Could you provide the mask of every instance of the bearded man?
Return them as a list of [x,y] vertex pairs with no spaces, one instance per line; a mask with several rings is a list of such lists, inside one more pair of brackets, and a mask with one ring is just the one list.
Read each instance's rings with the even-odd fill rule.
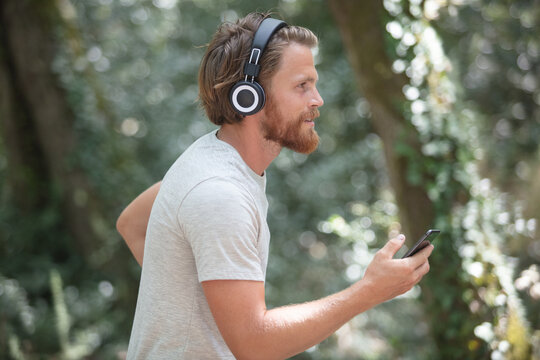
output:
[[255,12],[235,22],[222,24],[213,37],[202,60],[199,75],[200,100],[210,121],[220,128],[200,138],[185,151],[171,167],[161,182],[148,189],[130,204],[119,217],[117,227],[142,267],[141,283],[127,359],[283,359],[303,351],[322,341],[356,315],[409,290],[429,271],[428,257],[434,247],[430,246],[408,259],[392,259],[405,240],[403,235],[389,241],[375,256],[362,279],[340,292],[315,301],[267,310],[265,302],[265,281],[270,235],[266,219],[268,206],[265,193],[266,169],[284,147],[306,154],[316,150],[319,139],[314,127],[323,101],[316,87],[318,78],[311,51],[317,44],[317,37],[308,29],[289,25]]

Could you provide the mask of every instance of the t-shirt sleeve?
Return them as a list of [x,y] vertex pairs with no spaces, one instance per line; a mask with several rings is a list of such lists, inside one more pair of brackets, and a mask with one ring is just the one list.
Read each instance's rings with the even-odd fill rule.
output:
[[249,194],[240,187],[224,179],[214,178],[199,184],[187,195],[182,203],[178,212],[178,221],[192,249],[200,282],[211,280],[247,280],[264,281],[264,275],[260,256],[257,244],[260,226],[255,203]]

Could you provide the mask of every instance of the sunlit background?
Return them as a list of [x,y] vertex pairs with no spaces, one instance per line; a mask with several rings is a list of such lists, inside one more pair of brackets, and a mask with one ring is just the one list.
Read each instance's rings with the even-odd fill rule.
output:
[[[376,14],[378,1],[238,0],[67,0],[23,2],[8,0],[1,3],[0,90],[0,184],[2,188],[0,215],[0,358],[118,359],[125,356],[134,313],[140,270],[114,227],[118,214],[137,194],[161,179],[171,164],[194,140],[215,128],[197,106],[197,71],[205,47],[218,25],[257,10],[272,10],[287,22],[311,28],[321,40],[314,54],[319,76],[318,88],[325,102],[316,125],[322,143],[310,157],[284,150],[268,169],[269,222],[272,240],[266,287],[268,307],[311,300],[333,293],[360,279],[372,256],[393,235],[406,231],[409,246],[425,224],[441,229],[428,276],[410,292],[356,317],[328,339],[295,359],[432,359],[443,358],[540,359],[540,244],[538,221],[540,210],[540,23],[540,4],[533,0],[385,0]],[[396,195],[398,186],[412,186],[429,205],[429,212],[418,203],[401,203]],[[375,23],[367,35],[342,19],[335,8],[354,7],[358,23]],[[382,38],[380,54],[365,40],[373,36]],[[383,113],[398,120],[399,127],[381,125],[392,124]],[[341,40],[352,34],[354,43]],[[377,81],[368,84],[366,73]]]

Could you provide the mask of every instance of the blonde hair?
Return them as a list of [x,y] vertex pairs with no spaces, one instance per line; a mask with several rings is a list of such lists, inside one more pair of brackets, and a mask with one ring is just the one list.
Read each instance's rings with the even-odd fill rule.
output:
[[[199,71],[199,100],[210,121],[217,125],[227,123],[231,124],[242,121],[243,116],[234,111],[229,99],[229,91],[236,82],[243,79],[243,67],[249,56],[254,35],[261,22],[271,14],[265,13],[252,13],[234,23],[223,23],[218,29],[211,40],[203,57]],[[288,26],[282,28],[273,35],[262,55],[260,60],[261,70],[257,80],[266,90],[270,80],[279,67],[282,53],[285,47],[292,43],[297,43],[312,48],[317,46],[318,41],[316,36],[308,29],[297,26]]]

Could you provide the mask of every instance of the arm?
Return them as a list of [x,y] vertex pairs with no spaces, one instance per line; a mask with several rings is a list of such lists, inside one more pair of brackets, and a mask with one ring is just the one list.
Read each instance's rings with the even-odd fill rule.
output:
[[411,289],[429,270],[428,258],[434,246],[428,246],[414,256],[406,259],[396,259],[392,258],[403,243],[403,238],[390,240],[375,256],[362,279],[343,291],[315,301],[267,310],[264,297],[264,282],[236,280],[219,280],[202,282],[204,292],[215,320],[224,339],[237,359],[278,359],[290,357],[307,349],[322,341],[355,316],[385,301],[393,298]]
[[158,182],[143,192],[124,209],[117,220],[116,227],[118,231],[124,239],[138,263],[142,266],[143,258],[145,237],[151,210],[155,199],[162,183]]

